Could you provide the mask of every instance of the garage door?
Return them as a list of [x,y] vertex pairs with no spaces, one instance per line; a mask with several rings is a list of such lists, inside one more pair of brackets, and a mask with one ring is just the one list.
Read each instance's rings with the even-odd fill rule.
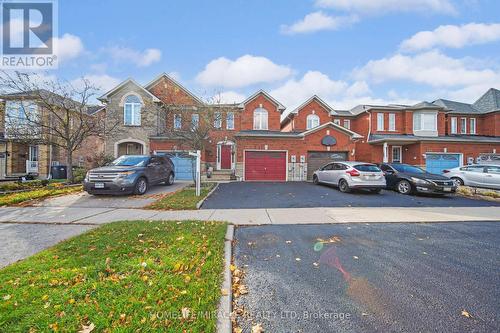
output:
[[250,181],[286,181],[286,152],[253,151],[247,151],[245,154],[245,180]]
[[443,170],[448,169],[454,168],[460,166],[460,160],[461,154],[434,154],[426,153],[426,171],[432,173],[441,174]]
[[347,161],[347,152],[308,152],[307,169],[307,180],[311,180],[314,172],[323,166],[333,161]]
[[[174,165],[174,169],[175,175],[176,180],[193,180],[194,178],[193,173],[195,169],[195,162],[194,158],[190,156],[187,152],[169,152],[163,154],[167,155],[171,159]],[[162,154],[161,152],[157,154]]]

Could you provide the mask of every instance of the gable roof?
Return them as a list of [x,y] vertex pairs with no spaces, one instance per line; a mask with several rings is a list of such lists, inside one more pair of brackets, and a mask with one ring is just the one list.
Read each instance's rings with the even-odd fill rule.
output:
[[411,109],[443,109],[443,106],[430,103],[426,101],[425,101],[418,103],[408,108]]
[[334,123],[335,122],[328,122],[321,125],[313,128],[304,132],[300,133],[301,136],[306,136],[322,129],[326,127],[332,127],[338,130],[347,134],[353,138],[362,138],[363,136],[359,134],[344,127]]
[[329,112],[335,112],[333,108],[331,107],[317,95],[314,95],[311,97],[302,104],[290,112],[290,114],[298,114],[300,110],[306,106],[311,102],[314,100],[315,100],[320,104]]
[[168,73],[163,72],[143,87],[148,90],[154,86],[157,82],[163,78],[164,78],[169,81],[173,84],[177,86],[196,101],[200,104],[205,104],[200,98],[195,95],[181,84],[173,78],[167,74]]
[[241,104],[242,106],[247,104],[251,101],[257,97],[262,94],[263,95],[268,99],[272,101],[277,106],[281,113],[287,108],[268,93],[265,91],[261,89],[249,97],[244,101]]
[[121,83],[98,98],[97,99],[101,101],[105,101],[112,95],[127,84],[130,83],[135,85],[141,89],[149,95],[155,102],[159,102],[160,100],[146,89],[135,81],[134,79],[130,78],[128,78]]
[[465,113],[472,114],[479,113],[481,112],[470,104],[443,99],[439,99],[435,101],[434,100],[433,104],[439,105],[447,109],[449,114],[450,113]]

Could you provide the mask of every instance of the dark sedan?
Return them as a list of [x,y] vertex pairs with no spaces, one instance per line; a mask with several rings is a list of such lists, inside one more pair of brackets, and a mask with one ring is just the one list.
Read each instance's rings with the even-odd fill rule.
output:
[[379,165],[384,173],[388,189],[392,189],[402,194],[424,193],[444,195],[456,192],[456,187],[455,183],[446,177],[436,174],[429,173],[418,167],[406,164],[396,163],[384,163]]

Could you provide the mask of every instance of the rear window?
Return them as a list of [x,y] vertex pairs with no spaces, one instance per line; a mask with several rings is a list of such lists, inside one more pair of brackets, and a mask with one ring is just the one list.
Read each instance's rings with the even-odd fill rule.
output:
[[381,171],[380,168],[375,165],[367,164],[358,164],[360,165],[355,165],[354,168],[362,172],[379,172]]

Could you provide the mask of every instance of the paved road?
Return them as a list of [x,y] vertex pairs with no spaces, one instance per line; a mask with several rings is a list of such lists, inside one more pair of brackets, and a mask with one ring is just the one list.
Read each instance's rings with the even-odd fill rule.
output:
[[[244,281],[250,292],[239,301],[254,319],[242,321],[244,332],[249,332],[250,323],[262,323],[266,332],[473,332],[500,332],[500,295],[500,224],[486,222],[480,223],[390,224],[353,224],[310,226],[279,226],[239,227],[236,232],[235,263],[246,270]],[[321,246],[317,239],[332,240]],[[470,314],[470,319],[462,315],[463,309]],[[319,320],[309,318],[323,315]],[[325,318],[325,313],[330,313],[330,318]]]
[[83,225],[58,225],[36,224],[0,224],[0,267],[2,267],[32,255],[63,240],[77,235],[93,228],[95,226]]
[[170,186],[158,185],[151,187],[146,194],[142,196],[136,195],[122,195],[118,196],[102,195],[95,196],[84,192],[46,199],[34,205],[36,206],[49,207],[67,207],[90,208],[142,208],[156,201],[158,195],[161,195],[177,191],[190,184],[190,182],[176,182]]
[[322,185],[320,186],[304,182],[269,183],[249,182],[234,182],[230,183],[220,184],[218,188],[203,204],[202,209],[272,208],[296,208],[319,207],[451,207],[465,207],[500,206],[498,202],[470,199],[457,196],[405,196],[392,191],[384,191],[380,194],[374,194],[366,192],[342,193],[335,188]]

